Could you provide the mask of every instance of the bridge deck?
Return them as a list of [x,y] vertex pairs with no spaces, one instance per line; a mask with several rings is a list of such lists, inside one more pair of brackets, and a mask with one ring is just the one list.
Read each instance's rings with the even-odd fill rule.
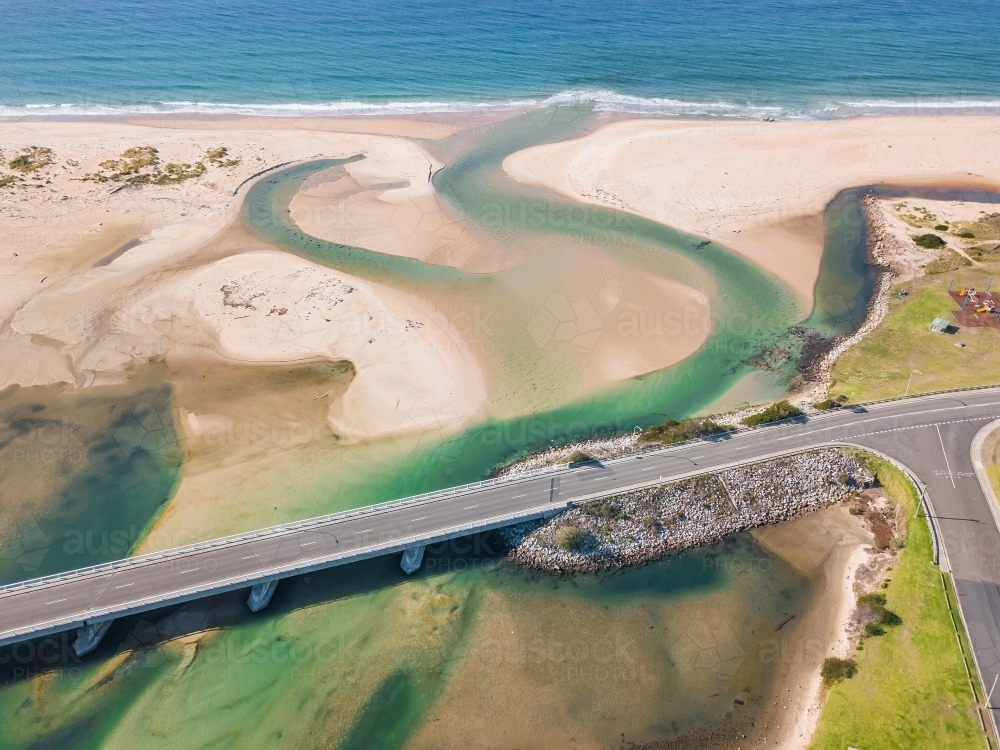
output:
[[832,444],[851,444],[871,448],[911,468],[926,488],[941,543],[942,567],[951,570],[982,682],[989,686],[1000,671],[1000,533],[991,503],[976,476],[969,447],[979,430],[1000,415],[1000,389],[985,389],[876,404],[863,409],[843,409],[806,420],[767,427],[608,461],[602,466],[561,467],[515,478],[483,482],[364,509],[276,527],[40,579],[0,587],[0,645],[109,618],[374,556],[538,517],[574,502]]

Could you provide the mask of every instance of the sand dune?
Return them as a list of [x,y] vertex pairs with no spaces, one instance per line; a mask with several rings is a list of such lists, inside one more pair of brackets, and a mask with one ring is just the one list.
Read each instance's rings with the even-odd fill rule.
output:
[[746,122],[630,120],[609,124],[579,139],[529,148],[506,157],[504,168],[514,179],[545,186],[580,201],[615,206],[720,242],[761,265],[791,286],[808,309],[822,254],[823,209],[841,188],[884,182],[908,182],[1000,185],[1000,130],[992,118],[971,117],[873,118],[819,122]]

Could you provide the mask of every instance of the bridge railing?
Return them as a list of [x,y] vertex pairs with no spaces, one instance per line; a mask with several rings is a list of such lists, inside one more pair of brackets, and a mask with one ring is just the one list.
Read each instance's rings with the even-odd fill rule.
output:
[[[114,606],[91,609],[70,616],[48,620],[25,627],[0,630],[0,646],[27,637],[79,625],[84,621],[95,622],[173,604],[208,595],[246,587],[263,581],[303,574],[337,565],[400,551],[417,544],[428,545],[452,538],[538,518],[565,506],[565,502],[550,502],[513,512],[446,527],[427,534],[409,536],[372,544],[361,549],[334,553],[311,559],[306,566],[296,560],[245,574],[164,592],[153,596],[143,597]],[[34,584],[43,579],[35,579]]]
[[[444,499],[479,489],[520,483],[561,472],[567,468],[567,464],[557,464],[517,474],[488,479],[375,504],[346,510],[280,525],[258,529],[156,552],[136,556],[0,586],[0,596],[33,587],[75,579],[168,560],[194,553],[207,551],[247,541],[306,530],[343,520],[378,514],[387,510]],[[728,439],[724,435],[717,437],[698,438],[664,446],[652,446],[625,454],[608,461],[614,463],[645,455],[659,454],[681,449],[693,443]],[[802,418],[793,417],[788,419],[751,428],[741,428],[728,435],[744,435],[750,432],[760,434],[778,430]],[[838,409],[808,416],[808,421],[815,421],[833,417],[844,410]],[[919,399],[960,391],[949,391],[932,394],[920,394]],[[983,386],[961,390],[988,390],[997,386]],[[886,399],[869,405],[891,403],[901,399]]]
[[149,564],[262,538],[301,531],[345,520],[382,513],[388,510],[445,499],[473,491],[496,486],[510,485],[533,480],[554,474],[566,468],[566,464],[557,464],[516,475],[494,478],[437,490],[288,523],[249,531],[136,556],[0,586],[0,596],[33,587],[119,570],[123,568]]

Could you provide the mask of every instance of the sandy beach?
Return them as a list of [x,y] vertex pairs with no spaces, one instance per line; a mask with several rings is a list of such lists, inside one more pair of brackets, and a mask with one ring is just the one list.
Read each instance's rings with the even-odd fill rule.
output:
[[790,286],[808,311],[823,249],[823,209],[840,189],[882,183],[915,184],[1000,185],[1000,129],[993,118],[974,116],[945,117],[880,117],[804,122],[750,122],[627,120],[609,124],[579,139],[529,148],[506,158],[504,168],[514,179],[547,187],[577,200],[621,208],[721,243],[759,264]]
[[[479,411],[486,393],[477,362],[453,338],[456,332],[426,325],[418,300],[270,249],[233,227],[245,189],[235,198],[233,192],[247,177],[270,166],[320,155],[339,158],[365,153],[366,170],[388,180],[424,185],[435,164],[415,142],[394,135],[424,133],[424,123],[375,121],[370,129],[391,132],[393,137],[357,133],[358,123],[343,121],[303,137],[270,121],[266,130],[253,130],[241,119],[233,130],[220,121],[134,124],[77,122],[1,123],[0,132],[6,155],[40,143],[52,151],[52,164],[26,176],[26,185],[7,188],[11,199],[0,212],[5,237],[3,274],[0,388],[66,382],[80,386],[121,382],[127,369],[151,359],[199,356],[209,352],[234,362],[274,364],[321,360],[354,362],[357,374],[345,396],[330,408],[333,430],[355,440],[407,430],[463,424]],[[193,164],[213,148],[227,151],[202,177],[173,184],[125,185],[82,178],[102,171],[102,165],[137,145],[155,148],[162,163]],[[436,133],[445,136],[455,129],[439,127]]]

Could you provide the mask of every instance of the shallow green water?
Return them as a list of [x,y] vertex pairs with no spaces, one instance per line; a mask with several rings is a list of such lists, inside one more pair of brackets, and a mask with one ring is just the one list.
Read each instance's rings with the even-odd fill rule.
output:
[[[491,134],[451,146],[453,161],[433,179],[451,209],[468,222],[465,229],[506,245],[537,245],[541,252],[518,268],[483,275],[327,242],[304,234],[289,218],[288,203],[307,177],[342,162],[326,160],[282,170],[254,186],[245,199],[245,225],[264,239],[284,249],[369,280],[449,301],[452,310],[474,317],[483,310],[503,312],[490,318],[492,353],[485,358],[500,371],[517,370],[523,377],[513,388],[531,388],[530,368],[544,368],[547,355],[530,336],[530,320],[550,293],[559,289],[559,266],[552,259],[572,265],[573,254],[595,249],[614,260],[694,287],[709,297],[712,311],[711,334],[697,353],[674,366],[620,383],[583,400],[573,400],[523,418],[482,423],[405,463],[405,482],[388,480],[382,490],[371,488],[371,500],[482,477],[493,466],[517,454],[554,443],[645,426],[668,417],[685,417],[705,408],[756,367],[750,363],[777,349],[791,354],[770,368],[776,396],[792,377],[799,343],[789,329],[805,315],[780,281],[725,249],[625,212],[580,205],[511,181],[500,168],[504,156],[532,144],[575,136],[589,121],[577,111],[554,109],[544,121],[530,115],[499,124]],[[832,264],[825,273],[836,274],[839,267]]]
[[[520,700],[534,697],[598,744],[665,739],[708,728],[753,720],[775,665],[762,656],[762,636],[804,608],[813,592],[809,583],[779,560],[741,537],[717,550],[694,552],[622,573],[556,579],[498,567],[490,550],[432,549],[421,575],[405,580],[391,557],[283,582],[264,618],[247,614],[240,593],[213,599],[175,613],[163,612],[117,622],[97,655],[77,665],[61,644],[54,664],[42,651],[6,652],[0,662],[0,747],[231,747],[264,746],[369,747],[438,746],[479,716],[502,723],[521,715]],[[591,397],[560,402],[555,390],[546,397],[557,406],[521,418],[488,421],[443,440],[433,437],[393,451],[380,444],[355,448],[364,466],[341,462],[294,507],[296,515],[310,515],[480,478],[494,465],[533,448],[593,435],[617,432],[702,410],[766,359],[776,394],[789,382],[801,339],[792,329],[806,314],[777,280],[723,249],[621,211],[587,209],[506,179],[499,165],[507,152],[577,134],[590,116],[556,110],[542,120],[525,117],[500,125],[491,135],[441,144],[450,166],[434,177],[438,190],[469,231],[494,242],[537,246],[538,254],[518,268],[493,274],[475,274],[316,240],[303,234],[288,220],[288,203],[306,177],[338,163],[326,160],[278,172],[251,189],[244,206],[247,227],[277,246],[369,280],[449,301],[448,314],[495,311],[488,366],[511,373],[512,387],[538,387],[522,376],[534,367],[559,373],[559,358],[530,338],[527,325],[549,293],[560,290],[559,266],[588,251],[695,287],[707,296],[716,315],[708,340],[694,356],[665,370],[618,384]],[[77,528],[94,530],[92,550],[111,550],[99,533],[129,523],[141,528],[153,518],[176,481],[177,467],[146,446],[118,459],[113,451],[121,425],[112,420],[90,449],[90,461],[58,492],[45,521],[49,538]],[[831,232],[817,294],[864,300],[867,270],[858,260],[864,238]],[[566,644],[567,632],[592,655],[611,631],[633,640],[642,656],[621,656],[613,670],[593,658],[568,667],[533,650],[537,642]],[[704,638],[719,640],[735,673],[700,664]],[[221,626],[186,653],[178,640],[157,646],[161,638]],[[810,324],[825,335],[842,331],[846,318],[816,311]],[[483,690],[508,712],[492,717],[467,701]],[[572,709],[611,699],[600,721]],[[52,570],[79,566],[81,559],[51,556]],[[123,646],[139,651],[123,663],[111,658]],[[162,405],[166,389],[138,400]]]
[[[493,716],[468,716],[471,684],[506,717],[528,700],[573,717],[574,731],[596,743],[625,733],[630,740],[668,739],[696,730],[745,725],[760,713],[775,664],[768,656],[776,626],[804,610],[812,595],[811,583],[744,535],[725,544],[617,573],[557,578],[527,573],[499,564],[489,539],[464,539],[429,551],[424,571],[408,580],[399,572],[396,559],[378,559],[283,582],[264,617],[249,615],[239,593],[214,598],[173,613],[161,612],[118,621],[95,656],[78,665],[56,645],[22,650],[1,662],[0,747],[286,747],[390,748],[455,745],[451,732],[480,723],[482,735],[505,747]],[[573,706],[602,696],[637,709],[617,716],[577,714]],[[224,627],[184,654],[182,644],[170,637],[208,624]],[[16,679],[25,671],[52,669],[44,678]],[[525,715],[511,731],[530,732],[533,720]],[[126,648],[136,650],[128,661],[110,657]]]
[[176,436],[170,386],[141,378],[146,381],[135,386],[98,387],[74,393],[57,386],[8,391],[0,400],[0,495],[7,496],[0,511],[0,583],[8,583],[126,557],[150,521],[169,500],[179,480],[183,451]]

